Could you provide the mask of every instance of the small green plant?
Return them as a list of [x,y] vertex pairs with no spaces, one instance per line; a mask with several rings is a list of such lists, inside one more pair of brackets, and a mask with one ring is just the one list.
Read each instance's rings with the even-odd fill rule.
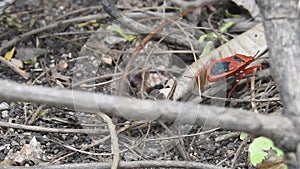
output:
[[129,41],[130,42],[134,41],[136,38],[136,36],[128,34],[125,33],[125,32],[120,26],[116,25],[113,24],[113,25],[109,27],[109,30],[118,34],[122,37]]
[[273,168],[269,166],[272,166],[275,168],[282,169],[287,169],[287,167],[284,162],[283,157],[284,154],[282,150],[275,146],[272,140],[266,137],[258,137],[253,140],[249,147],[250,160],[251,164],[252,164],[258,168],[263,169],[267,166],[269,167],[267,168]]

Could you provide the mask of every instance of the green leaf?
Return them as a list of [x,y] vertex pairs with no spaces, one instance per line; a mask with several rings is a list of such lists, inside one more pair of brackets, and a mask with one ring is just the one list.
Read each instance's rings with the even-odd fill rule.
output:
[[34,19],[31,19],[30,21],[29,28],[32,28],[36,22],[38,20]]
[[247,133],[243,132],[241,132],[240,137],[241,140],[243,140],[249,135]]
[[231,28],[234,24],[234,22],[226,22],[228,23],[224,23],[224,24],[220,26],[219,31],[222,33],[228,32],[226,31]]
[[37,61],[37,57],[33,57],[33,58],[26,60],[23,61],[24,64],[31,65],[35,64]]
[[38,116],[46,116],[48,114],[48,110],[41,110],[38,114]]
[[272,140],[266,137],[259,137],[255,139],[254,139],[252,143],[250,144],[249,149],[250,156],[250,160],[253,165],[257,165],[257,164],[262,162],[265,158],[267,155],[268,154],[264,151],[272,149],[276,151],[277,152],[277,156],[281,156],[284,154],[282,150],[281,150],[275,146]]
[[122,28],[117,25],[112,25],[110,28],[111,31],[114,32],[118,33],[120,36],[126,39],[130,42],[134,41],[136,38],[136,36],[132,35],[130,35],[126,34]]
[[218,38],[218,37],[214,32],[210,32],[210,33],[205,34],[199,37],[198,41],[199,43],[203,43],[205,40],[210,38],[210,39],[214,40]]
[[207,38],[217,39],[219,37],[213,32],[211,32],[207,34]]
[[200,56],[198,57],[200,58],[205,56],[210,52],[214,45],[214,42],[212,41],[208,41],[205,46]]
[[233,14],[231,13],[227,10],[225,10],[225,16],[228,18],[238,18],[241,16],[237,14]]
[[94,27],[98,27],[99,25],[97,22],[97,20],[92,20],[78,24],[78,27],[81,28],[85,27],[90,25]]

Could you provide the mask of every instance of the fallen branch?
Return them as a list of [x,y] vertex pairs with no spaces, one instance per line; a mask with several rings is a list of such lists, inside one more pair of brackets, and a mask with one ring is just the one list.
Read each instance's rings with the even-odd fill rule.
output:
[[[204,169],[226,169],[224,168],[209,164],[205,164],[197,162],[177,161],[121,161],[119,165],[119,169],[143,168],[152,168],[150,167],[157,168],[161,167],[166,168],[183,168]],[[110,169],[112,164],[111,162],[101,162],[99,163],[89,163],[73,164],[55,165],[51,165],[45,166],[47,165],[30,166],[30,169],[41,169],[39,168],[46,169],[88,169],[93,168]],[[5,169],[26,169],[29,167],[19,167],[15,166],[13,167],[5,166]]]
[[176,102],[165,100],[157,101],[133,99],[123,97],[92,93],[81,91],[35,86],[28,86],[4,80],[0,80],[0,97],[4,101],[17,101],[32,102],[55,106],[72,108],[77,111],[82,111],[94,113],[100,111],[109,115],[113,115],[133,120],[150,120],[148,121],[159,120],[173,122],[181,124],[200,125],[205,125],[214,127],[218,126],[224,129],[243,131],[257,135],[263,135],[278,141],[279,145],[278,146],[287,150],[295,150],[297,146],[295,145],[300,141],[300,137],[296,130],[297,130],[293,123],[293,119],[297,119],[299,117],[286,117],[275,115],[267,115],[257,114],[246,110],[195,104],[196,103],[190,103]]

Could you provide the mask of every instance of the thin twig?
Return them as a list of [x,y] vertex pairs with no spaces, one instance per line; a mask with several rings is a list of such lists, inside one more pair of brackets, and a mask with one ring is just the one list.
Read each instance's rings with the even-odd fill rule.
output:
[[277,101],[281,101],[281,98],[277,97],[272,98],[268,98],[262,99],[264,98],[256,99],[243,99],[229,98],[213,97],[215,96],[201,95],[206,98],[218,100],[225,101],[243,102],[268,102]]
[[61,20],[59,19],[65,18],[72,15],[80,13],[90,10],[91,11],[95,10],[99,10],[102,9],[102,6],[90,6],[88,7],[80,8],[76,10],[69,12],[63,15],[56,18],[56,20]]
[[117,77],[115,78],[107,81],[96,83],[97,84],[92,84],[88,85],[90,84],[84,84],[80,86],[83,88],[89,88],[93,87],[106,85],[113,82],[118,80],[122,78],[121,77]]
[[231,132],[217,137],[215,138],[215,142],[219,142],[230,139],[231,138],[235,138],[239,136],[240,134],[240,132]]
[[36,120],[38,116],[38,115],[42,110],[45,105],[43,103],[41,106],[40,104],[36,111],[32,114],[30,119],[27,123],[28,125],[32,125]]
[[55,140],[51,140],[54,142],[61,145],[62,146],[73,151],[78,152],[84,154],[96,156],[110,156],[113,154],[111,153],[96,153],[83,150],[79,149],[77,149],[69,145],[64,144],[63,141],[61,141],[57,139]]
[[[110,135],[106,136],[105,137],[95,141],[92,143],[81,148],[80,150],[83,151],[93,147],[102,143],[111,137],[110,136]],[[52,161],[50,162],[53,164],[54,164],[59,161],[70,156],[74,155],[77,152],[72,152],[70,153],[65,155],[59,158]],[[131,126],[128,125],[128,126],[123,127],[117,131],[117,135],[118,134],[122,132],[125,131],[133,126],[138,125],[141,123],[136,123]]]
[[[183,137],[179,137],[179,138],[174,141],[176,142],[172,142],[172,141],[171,139],[171,144],[175,144],[183,158],[187,161],[191,161],[191,159],[184,146],[184,142],[182,138]],[[161,126],[165,129],[168,134],[173,135],[174,135],[172,131],[169,128],[169,127],[162,122],[159,122]]]
[[85,134],[93,134],[93,135],[101,133],[106,134],[107,134],[107,131],[102,131],[94,129],[93,130],[87,129],[66,129],[56,128],[52,128],[37,126],[26,125],[20,124],[11,123],[1,122],[0,120],[0,127],[14,128],[19,129],[34,131],[43,132],[64,133],[68,133]]
[[44,31],[50,30],[59,26],[67,25],[69,24],[81,22],[87,21],[95,19],[102,19],[106,17],[108,15],[104,14],[100,14],[96,15],[92,15],[80,17],[70,19],[62,21],[55,22],[51,24],[35,29],[18,36],[9,41],[4,43],[0,48],[0,54],[4,52],[4,50],[5,50],[13,46],[17,43],[26,39],[34,35]]
[[[124,83],[126,83],[126,80],[130,70],[136,58],[140,52],[148,42],[164,28],[170,24],[173,23],[169,20],[166,22],[165,22],[157,27],[146,36],[139,45],[135,48],[134,52],[128,62],[124,70],[121,80],[119,88],[119,95],[123,95],[123,92],[125,87]],[[178,17],[177,18],[178,20]]]
[[97,145],[102,143],[111,137],[110,136],[110,135],[107,136],[105,136],[105,137],[95,141],[95,142],[92,143],[81,148],[80,151],[77,151],[77,149],[72,151],[75,151],[73,152],[72,152],[58,158],[59,159],[55,159],[49,163],[54,164],[56,163],[63,159],[64,159],[73,155],[77,152],[84,153],[82,152]]
[[112,121],[110,117],[105,114],[101,112],[97,112],[97,113],[108,125],[109,130],[111,139],[111,146],[113,157],[113,159],[111,169],[117,169],[120,159],[120,153],[118,141],[117,133],[115,129],[115,126]]
[[[132,64],[134,61],[137,55],[138,55],[145,45],[147,43],[152,39],[155,38],[161,39],[163,38],[166,42],[170,39],[167,37],[163,37],[160,35],[164,35],[169,34],[161,30],[164,28],[176,20],[177,20],[182,16],[184,16],[189,13],[193,11],[195,9],[188,10],[184,12],[183,12],[178,16],[174,16],[170,19],[160,25],[153,30],[147,27],[140,23],[136,22],[132,19],[123,14],[120,10],[118,10],[116,6],[109,1],[107,0],[102,0],[101,3],[103,5],[103,9],[111,16],[116,19],[122,24],[127,27],[138,33],[148,33],[148,34],[139,45],[135,50],[127,64],[124,71],[119,88],[119,94],[122,95],[127,76]],[[194,44],[191,46],[195,46],[199,47],[197,49],[201,48],[198,42],[194,43],[195,42],[188,41],[187,45],[188,44]],[[209,4],[209,3],[203,3],[202,4],[198,6],[200,7]],[[218,2],[216,1],[212,1],[211,3]],[[185,44],[181,46],[188,46]],[[160,33],[161,31],[161,34],[157,34]]]
[[[198,162],[177,161],[168,161],[159,160],[155,161],[121,161],[118,168],[122,169],[143,168],[183,168],[204,169],[225,169],[227,168],[221,167],[220,167],[210,164],[206,164]],[[30,169],[41,169],[39,168],[48,169],[86,169],[95,168],[108,169],[112,166],[112,162],[100,162],[98,163],[85,163],[73,164],[53,165],[45,165],[31,166]],[[25,169],[29,167],[13,166],[5,166],[6,169]]]
[[238,148],[234,156],[234,158],[232,162],[231,169],[234,169],[235,168],[235,164],[237,163],[238,158],[242,152],[244,147],[246,146],[248,142],[253,136],[249,134],[248,134],[246,138],[244,138],[244,139]]
[[[33,85],[42,77],[51,71],[56,69],[64,63],[58,63],[60,64],[56,64],[55,66],[48,68],[41,73],[40,73],[38,77],[35,78],[31,84],[32,85]],[[74,59],[67,60],[68,63],[73,62],[78,60],[88,58],[85,56],[81,56],[83,57],[72,58]]]
[[[25,72],[27,71],[22,70],[15,65],[10,62],[4,58],[5,57],[0,56],[0,62],[2,62],[8,66],[12,69],[17,73],[23,77],[23,78],[27,80],[30,76],[29,73]],[[0,52],[1,54],[1,50],[0,48]]]

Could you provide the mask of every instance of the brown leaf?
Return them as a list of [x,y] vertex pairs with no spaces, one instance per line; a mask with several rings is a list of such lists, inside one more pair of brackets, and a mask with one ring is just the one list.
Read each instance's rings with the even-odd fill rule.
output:
[[284,169],[286,165],[285,166],[285,161],[283,157],[281,156],[277,156],[276,151],[271,149],[266,151],[267,152],[267,156],[266,157],[261,163],[257,165],[257,169]]

